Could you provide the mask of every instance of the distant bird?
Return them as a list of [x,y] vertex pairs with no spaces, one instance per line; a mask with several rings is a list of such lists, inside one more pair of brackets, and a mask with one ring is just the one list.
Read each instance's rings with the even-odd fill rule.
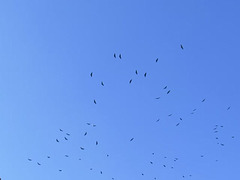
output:
[[158,57],[156,60],[156,64],[158,61]]
[[65,140],[69,140],[65,137],[64,138]]
[[154,98],[156,99],[160,99],[160,97],[156,97],[158,98]]
[[104,174],[102,173],[104,172],[100,171],[101,174]]
[[98,141],[96,141],[96,145],[98,145]]
[[196,109],[193,109],[193,111],[196,111]]
[[58,138],[57,140],[56,138],[56,142],[59,142]]
[[82,150],[84,150],[84,148],[82,147],[79,148]]
[[93,76],[93,72],[91,72],[90,74],[91,78]]
[[202,154],[201,157],[204,157]]
[[58,129],[62,132],[64,131],[62,129]]
[[135,138],[131,138],[130,141],[133,141],[134,139]]
[[163,165],[163,167],[166,167],[166,165]]
[[234,136],[231,137],[234,138]]
[[204,102],[206,100],[204,99],[201,101]]
[[87,134],[87,132],[85,132],[84,135],[85,137]]
[[161,119],[157,119],[156,122],[159,122],[160,120]]
[[177,123],[176,126],[179,126],[180,123]]
[[167,93],[168,95],[170,93],[170,89]]
[[179,119],[182,120],[182,118]]
[[221,146],[224,146],[223,142],[222,144],[221,142]]
[[144,176],[143,172],[142,175],[143,176]]
[[114,52],[114,58],[116,58],[116,54]]
[[93,170],[91,167],[90,170]]
[[47,156],[48,160],[50,157],[51,156]]
[[67,155],[65,155],[65,157],[70,157]]
[[167,115],[170,116],[172,116],[172,114]]
[[95,123],[94,125],[93,123],[93,127],[96,127]]
[[135,74],[138,75],[138,71],[136,69]]
[[130,85],[132,82],[132,78],[129,82]]
[[59,168],[59,172],[62,172],[61,168],[60,170]]
[[122,59],[122,55],[120,54],[119,53],[119,58]]
[[230,106],[226,109],[229,110],[231,107]]
[[152,160],[151,162],[150,160],[150,164],[153,164]]
[[95,98],[94,100],[94,104],[97,104]]
[[167,86],[165,86],[164,89],[167,89]]
[[104,84],[105,83],[101,82],[101,85],[104,86]]
[[147,73],[144,73],[144,77],[148,76],[147,75]]
[[65,134],[68,136],[70,136],[70,134],[68,133]]
[[37,163],[40,167],[41,164],[38,162]]
[[91,125],[91,123],[86,123],[87,125]]
[[28,161],[32,161],[32,159],[28,158]]
[[184,49],[183,45],[181,44],[180,46],[182,50]]

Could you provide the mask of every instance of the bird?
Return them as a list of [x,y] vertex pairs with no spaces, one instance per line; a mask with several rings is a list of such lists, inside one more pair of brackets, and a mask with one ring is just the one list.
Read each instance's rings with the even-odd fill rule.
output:
[[95,98],[94,100],[94,104],[97,104]]
[[98,145],[98,141],[96,141],[96,145]]
[[82,147],[79,148],[82,150],[84,150],[84,148]]
[[56,142],[59,142],[58,138],[57,140],[56,138]]
[[130,141],[133,141],[134,139],[135,138],[131,138]]
[[50,157],[51,156],[47,156],[48,160]]
[[179,119],[182,120],[182,118]]
[[100,171],[101,174],[104,174],[102,173],[104,172]]
[[206,100],[204,99],[201,101],[204,102]]
[[167,115],[170,116],[172,116],[172,114]]
[[65,157],[70,157],[67,155],[65,155]]
[[37,163],[40,167],[41,164],[38,162]]
[[119,53],[119,58],[122,59],[122,55],[120,54]]
[[156,60],[156,64],[158,61],[158,57]]
[[32,159],[28,158],[28,161],[32,161]]
[[60,170],[59,168],[59,172],[62,172],[61,168]]
[[91,123],[86,123],[87,125],[91,125]]
[[153,164],[152,160],[151,162],[150,160],[150,164]]
[[138,75],[138,71],[136,69],[135,74]]
[[182,43],[180,46],[182,50],[184,49]]
[[144,77],[148,76],[147,75],[147,73],[144,73]]
[[170,89],[167,93],[168,95],[170,93]]
[[93,123],[93,127],[96,127],[95,123],[94,125]]
[[85,132],[84,135],[85,137],[87,134],[87,132]]
[[129,82],[130,85],[132,82],[132,78]]
[[104,84],[105,83],[101,82],[101,85],[104,86]]
[[116,54],[114,52],[114,58],[116,58]]
[[156,99],[160,99],[160,97],[156,97],[158,98],[154,98]]
[[177,123],[176,126],[179,126],[180,123]]
[[162,89],[167,89],[167,86],[166,86]]
[[62,129],[58,129],[62,132],[64,131]]
[[196,111],[196,109],[193,109],[193,111]]
[[64,138],[65,140],[69,140],[65,137]]
[[156,122],[159,122],[160,120],[161,119],[157,119]]
[[166,167],[166,165],[163,165],[163,167]]
[[226,109],[229,110],[231,107],[230,106]]
[[65,134],[68,136],[70,136],[70,134],[68,133]]
[[91,78],[93,76],[93,72],[91,72],[90,74]]

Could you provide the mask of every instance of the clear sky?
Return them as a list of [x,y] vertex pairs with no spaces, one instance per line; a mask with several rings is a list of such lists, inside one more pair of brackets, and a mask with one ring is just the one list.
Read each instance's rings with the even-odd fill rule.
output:
[[240,151],[240,123],[238,114],[240,107],[239,59],[240,41],[240,2],[236,0],[181,0],[111,0],[1,0],[0,5],[0,177],[4,180],[67,180],[95,180],[135,180],[163,179],[170,180],[182,179],[205,180],[213,180],[240,179],[239,171]]

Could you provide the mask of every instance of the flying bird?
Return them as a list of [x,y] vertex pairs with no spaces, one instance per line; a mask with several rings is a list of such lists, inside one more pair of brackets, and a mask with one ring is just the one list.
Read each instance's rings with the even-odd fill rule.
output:
[[41,164],[38,162],[37,163],[40,167]]
[[120,55],[119,53],[119,58],[122,59],[121,53]]
[[58,129],[62,132],[64,131],[62,129]]
[[226,109],[229,110],[231,107],[230,106]]
[[116,54],[114,52],[114,58],[116,58]]
[[131,138],[130,141],[133,141],[134,139],[135,138]]
[[130,85],[132,82],[132,78],[129,82]]
[[176,126],[179,126],[180,123],[177,123]]
[[156,99],[160,99],[160,97],[156,97],[158,98],[154,98]]
[[91,125],[91,123],[86,123],[87,125]]
[[93,72],[91,72],[90,74],[91,78],[93,76]]
[[65,134],[68,136],[70,136],[70,134],[68,133]]
[[96,145],[98,145],[98,141],[96,141]]
[[156,62],[158,62],[158,58],[157,57]]
[[206,100],[204,99],[201,101],[204,102]]
[[57,140],[56,138],[56,142],[59,142],[58,138]]
[[136,69],[135,74],[138,75],[138,71]]
[[170,89],[167,93],[168,95],[170,93]]
[[105,83],[101,82],[101,85],[104,86],[104,84]]
[[65,155],[65,157],[70,157],[67,155]]
[[60,170],[59,168],[59,172],[62,172],[61,168]]
[[183,45],[181,44],[180,46],[182,50],[184,49]]
[[64,138],[65,140],[69,140],[65,137]]
[[165,86],[164,89],[167,89],[167,86]]
[[95,98],[94,100],[94,104],[97,104]]
[[144,73],[144,77],[148,76],[147,75],[147,73]]
[[47,156],[48,160],[50,157],[51,156]]
[[79,148],[82,150],[84,150],[84,148],[82,147]]
[[84,135],[85,137],[87,134],[87,132],[85,132]]
[[28,158],[28,161],[32,161],[32,159]]
[[161,119],[157,119],[156,122],[159,122],[160,120]]
[[167,115],[170,116],[172,116],[172,114]]

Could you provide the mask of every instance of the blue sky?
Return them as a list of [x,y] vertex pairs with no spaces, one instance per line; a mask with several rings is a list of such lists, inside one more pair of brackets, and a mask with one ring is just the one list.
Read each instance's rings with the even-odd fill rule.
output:
[[[177,179],[212,180],[239,179],[240,124],[238,112],[240,96],[239,72],[240,10],[240,1],[208,1],[204,0],[194,1],[187,0],[139,1],[99,1],[27,0],[19,1],[9,0],[0,2],[0,176],[2,180],[79,179],[141,179],[164,179],[173,180]],[[112,57],[116,52],[117,58]],[[138,76],[134,73],[138,69]],[[118,58],[119,53],[123,59]],[[93,71],[93,77],[89,76]],[[182,51],[180,44],[184,47]]]

